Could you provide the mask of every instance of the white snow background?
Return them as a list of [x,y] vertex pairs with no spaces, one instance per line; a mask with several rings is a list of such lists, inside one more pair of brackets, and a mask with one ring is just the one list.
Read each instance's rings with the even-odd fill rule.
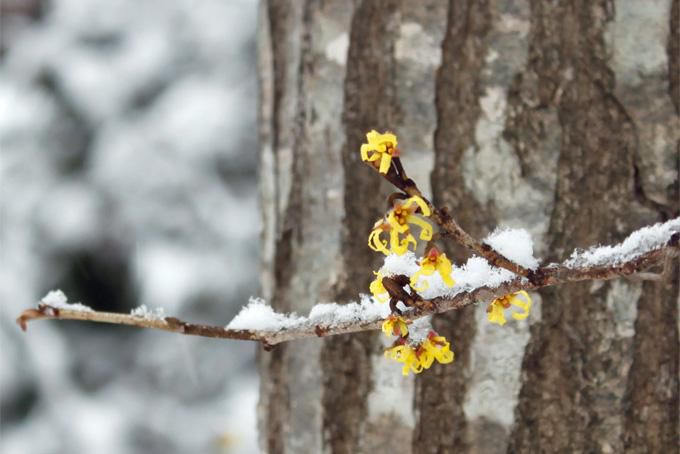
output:
[[255,45],[256,2],[243,0],[86,1],[78,0],[15,0],[2,7],[0,70],[0,449],[3,454],[64,453],[255,453],[255,409],[258,384],[254,360],[255,344],[182,337],[171,334],[81,323],[36,322],[23,334],[13,321],[22,310],[33,306],[51,289],[60,288],[72,299],[101,310],[130,311],[153,318],[164,311],[195,322],[227,323],[257,289],[258,217],[255,171],[257,153],[256,126]]

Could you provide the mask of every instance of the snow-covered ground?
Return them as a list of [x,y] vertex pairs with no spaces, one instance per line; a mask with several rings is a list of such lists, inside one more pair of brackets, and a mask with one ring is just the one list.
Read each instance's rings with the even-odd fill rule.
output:
[[190,321],[226,324],[257,289],[258,238],[259,224],[255,176],[257,156],[254,36],[257,4],[250,0],[86,0],[14,0],[3,5],[0,66],[0,451],[4,454],[51,453],[113,453],[256,452],[255,435],[256,376],[253,344],[180,337],[172,334],[81,323],[36,322],[23,334],[13,321],[22,310],[32,306],[52,288],[61,288],[72,299],[97,309],[127,312],[142,304],[151,315],[159,308]]

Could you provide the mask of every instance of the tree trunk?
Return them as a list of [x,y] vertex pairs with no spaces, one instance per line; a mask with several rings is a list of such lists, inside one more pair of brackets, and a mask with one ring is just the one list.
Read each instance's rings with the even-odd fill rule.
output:
[[[317,301],[349,302],[365,292],[382,258],[367,248],[367,233],[386,208],[387,185],[359,159],[359,148],[368,129],[396,131],[407,170],[438,206],[447,206],[464,228],[481,238],[497,226],[525,227],[534,237],[537,255],[545,260],[561,260],[575,248],[619,241],[635,229],[680,214],[680,48],[678,0],[621,1],[457,0],[442,2],[271,0],[261,7],[259,46],[261,89],[260,107],[263,284],[263,294],[277,310],[306,313]],[[295,342],[261,353],[261,397],[259,413],[262,450],[271,453],[322,452],[670,452],[679,446],[678,362],[679,267],[676,260],[660,281],[623,280],[562,286],[532,295],[536,304],[529,321],[497,326],[486,323],[484,304],[441,316],[434,321],[437,331],[451,339],[457,361],[405,379],[382,355],[384,340],[376,333]],[[468,254],[452,245],[449,254],[461,262]]]

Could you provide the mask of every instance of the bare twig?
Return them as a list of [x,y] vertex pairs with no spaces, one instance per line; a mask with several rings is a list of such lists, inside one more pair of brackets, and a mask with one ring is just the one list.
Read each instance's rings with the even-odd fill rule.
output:
[[[380,329],[383,320],[372,320],[325,325],[312,323],[303,323],[292,328],[275,331],[241,330],[227,329],[223,327],[188,323],[173,317],[157,318],[149,318],[126,314],[57,308],[41,303],[37,309],[29,309],[23,312],[16,321],[25,331],[27,322],[41,319],[89,321],[103,323],[128,325],[143,328],[157,329],[181,334],[213,338],[258,341],[267,349],[284,342],[314,337],[324,337]],[[426,300],[416,302],[413,310],[404,313],[404,318],[412,320],[425,316],[460,309],[479,301],[488,301],[521,290],[532,290],[572,282],[594,280],[607,280],[637,274],[652,266],[680,255],[677,233],[664,246],[642,254],[628,261],[614,265],[571,267],[564,265],[551,265],[541,268],[533,282],[519,277],[495,287],[481,287],[458,293],[452,297],[439,297],[430,301]]]
[[424,200],[432,212],[431,219],[435,221],[445,232],[461,245],[485,258],[488,262],[497,267],[503,268],[534,281],[537,277],[535,272],[520,265],[510,260],[486,243],[480,242],[465,231],[445,209],[439,209],[432,204],[428,199],[424,197],[417,185],[413,180],[407,178],[404,172],[399,158],[393,158],[395,165],[387,174],[381,174],[385,179],[410,197],[417,196]]

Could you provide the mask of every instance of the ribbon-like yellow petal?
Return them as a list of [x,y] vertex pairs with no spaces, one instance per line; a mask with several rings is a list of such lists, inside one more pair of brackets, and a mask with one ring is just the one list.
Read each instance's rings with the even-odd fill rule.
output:
[[502,305],[496,302],[496,300],[491,304],[487,310],[487,317],[489,322],[498,324],[503,326],[506,322]]
[[390,298],[389,294],[385,288],[382,283],[383,275],[379,272],[374,272],[376,278],[369,284],[369,289],[375,298],[378,302],[383,303],[389,300]]
[[431,344],[429,340],[425,340],[421,345],[421,349],[419,351],[417,355],[420,362],[424,369],[430,368],[434,361],[435,357],[434,351],[436,348]]
[[[380,155],[376,152],[375,147],[369,144],[363,144],[360,149],[362,161],[374,161],[378,159],[379,159]],[[374,152],[373,153],[369,155],[370,152]]]
[[449,287],[453,287],[455,282],[451,276],[452,272],[452,264],[448,259],[445,254],[441,254],[437,259],[437,269],[445,284]]
[[413,215],[408,216],[407,221],[408,223],[418,225],[421,229],[420,235],[419,237],[421,240],[428,241],[432,239],[433,231],[432,225],[427,221],[418,217],[417,215]]
[[395,229],[390,229],[390,243],[391,251],[396,254],[401,256],[408,251],[410,243],[413,245],[413,249],[415,252],[416,245],[416,241],[414,237],[409,233],[402,239],[400,239],[399,234]]
[[408,330],[406,321],[401,317],[392,315],[382,323],[382,331],[388,336],[395,336],[406,337],[408,334]]
[[421,271],[423,275],[429,276],[433,274],[436,270],[436,269],[435,265],[429,262],[423,263],[421,261],[421,265],[420,270]]
[[439,352],[436,358],[439,363],[443,364],[447,364],[453,362],[454,358],[454,354],[450,349],[448,346],[440,348]]
[[[510,300],[511,304],[523,310],[523,312],[513,312],[512,316],[516,320],[523,320],[527,318],[530,312],[532,302],[530,297],[526,291],[520,291],[516,292]],[[523,296],[527,301],[522,300],[517,296]]]
[[431,212],[429,207],[425,201],[419,196],[412,196],[404,202],[403,206],[406,208],[410,208],[414,204],[420,207],[421,211],[424,216],[430,216]]
[[418,282],[420,277],[423,273],[422,270],[419,270],[411,276],[410,280],[410,284],[413,289],[418,292],[421,292],[429,288],[429,282],[425,281],[423,281],[422,285],[418,286]]
[[396,135],[392,133],[387,132],[383,134],[380,134],[379,140],[384,143],[390,143],[393,149],[397,147],[397,139]]
[[388,153],[383,153],[381,157],[380,165],[379,169],[379,173],[383,174],[387,173],[390,167],[392,156]]
[[435,265],[424,259],[421,261],[421,265],[418,271],[411,276],[410,283],[411,287],[418,292],[426,290],[429,286],[429,282],[423,281],[422,285],[418,286],[418,282],[421,276],[428,276],[432,275],[435,271]]
[[381,240],[380,236],[383,231],[381,228],[376,228],[369,233],[368,242],[368,246],[373,250],[377,252],[381,252],[386,255],[389,255],[390,252],[387,248],[387,241]]

